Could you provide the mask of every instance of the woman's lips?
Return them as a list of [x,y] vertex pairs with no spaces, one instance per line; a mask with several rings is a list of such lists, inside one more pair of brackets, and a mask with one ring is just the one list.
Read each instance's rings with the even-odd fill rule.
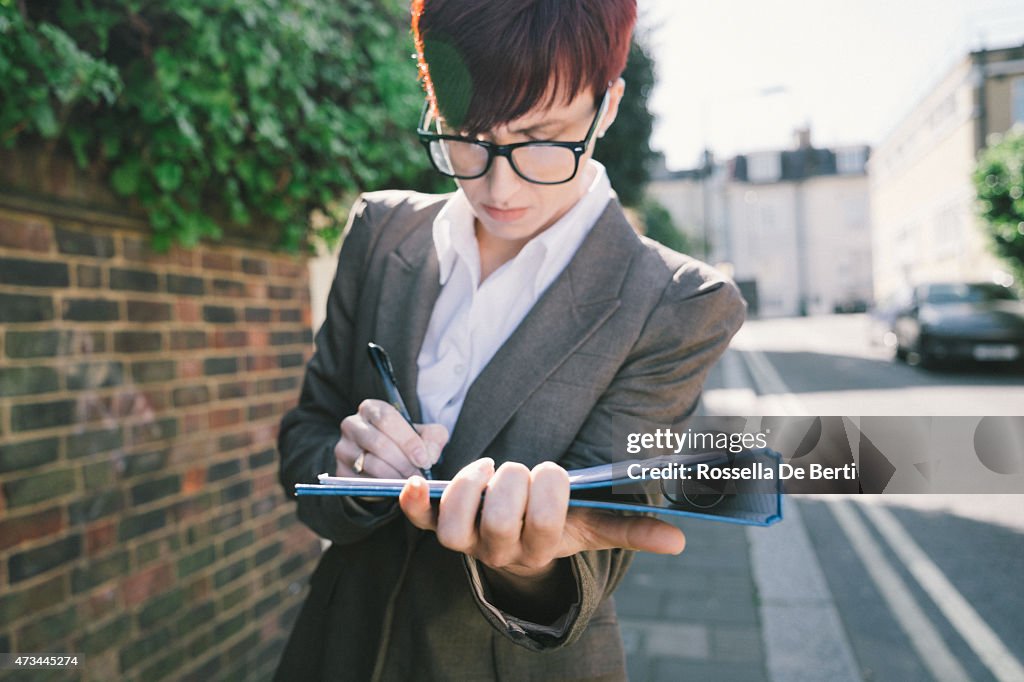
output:
[[527,208],[502,209],[484,204],[483,207],[490,217],[501,222],[513,222],[523,217],[527,213]]

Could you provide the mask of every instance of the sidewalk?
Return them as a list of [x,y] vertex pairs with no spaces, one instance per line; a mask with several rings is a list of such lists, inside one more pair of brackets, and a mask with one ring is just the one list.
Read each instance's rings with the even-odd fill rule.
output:
[[745,529],[735,525],[684,521],[680,525],[687,537],[687,550],[678,557],[638,554],[631,569],[615,594],[626,651],[630,679],[634,682],[674,682],[684,680],[756,682],[767,679],[756,590],[752,574],[749,546]]
[[[770,528],[750,528],[715,522],[684,520],[678,524],[687,535],[687,550],[677,558],[637,554],[633,566],[615,594],[631,681],[640,682],[699,680],[703,682],[829,680],[844,682],[861,679],[818,561],[809,542],[795,499],[784,500],[784,522]],[[765,360],[731,348],[712,372],[705,387],[704,413],[746,416],[766,407],[775,414],[773,402],[759,400],[753,386],[765,383],[758,370]]]

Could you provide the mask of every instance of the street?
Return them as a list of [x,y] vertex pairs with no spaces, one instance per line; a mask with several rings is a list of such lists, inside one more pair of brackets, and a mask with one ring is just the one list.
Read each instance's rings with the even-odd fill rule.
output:
[[[1024,625],[1020,577],[1024,572],[1024,495],[923,495],[787,496],[784,522],[769,528],[741,528],[699,520],[680,523],[688,537],[687,550],[679,557],[641,556],[617,593],[632,680],[897,680],[1024,680]],[[703,412],[724,415],[1024,415],[1024,373],[1018,368],[985,365],[933,373],[893,361],[889,350],[869,344],[865,315],[752,320],[742,329],[706,384]]]
[[[814,317],[748,321],[734,339],[731,349],[741,351],[760,351],[783,380],[789,394],[780,397],[802,408],[804,414],[862,416],[890,415],[1024,415],[1024,370],[1000,364],[968,366],[937,371],[928,371],[892,360],[892,351],[869,342],[869,323],[866,315],[830,315]],[[768,408],[779,402],[780,394],[769,396]]]

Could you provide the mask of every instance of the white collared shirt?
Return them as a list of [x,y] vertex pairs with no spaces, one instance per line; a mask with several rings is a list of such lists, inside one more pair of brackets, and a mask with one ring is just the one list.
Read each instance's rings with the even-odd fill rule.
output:
[[448,201],[433,222],[433,239],[439,263],[441,291],[433,309],[425,338],[418,357],[418,394],[424,423],[440,423],[453,430],[468,390],[474,380],[525,317],[543,293],[568,264],[614,194],[603,166],[592,159],[588,162],[597,172],[583,197],[555,223],[528,242],[515,257],[499,267],[481,285],[479,251],[474,228],[475,217],[468,200],[460,189]]

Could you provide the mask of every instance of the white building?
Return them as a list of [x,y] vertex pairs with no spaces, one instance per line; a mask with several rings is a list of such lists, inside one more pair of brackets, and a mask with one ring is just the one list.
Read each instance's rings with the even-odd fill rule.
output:
[[938,279],[1000,279],[1007,267],[989,253],[989,239],[974,213],[975,192],[971,179],[977,156],[992,134],[1006,132],[1016,123],[1024,123],[1024,46],[1013,48],[972,52],[951,69],[875,149],[870,164],[873,240],[875,264],[874,286],[876,298],[882,298],[907,285]]
[[758,152],[737,156],[724,165],[708,164],[702,169],[657,175],[649,187],[649,193],[669,209],[677,225],[699,240],[708,239],[710,249],[700,255],[713,263],[728,263],[750,306],[750,313],[767,317],[822,313],[861,307],[871,300],[871,251],[867,178],[864,171],[869,148],[865,146],[823,150],[812,146],[808,130],[798,131],[795,149]]

